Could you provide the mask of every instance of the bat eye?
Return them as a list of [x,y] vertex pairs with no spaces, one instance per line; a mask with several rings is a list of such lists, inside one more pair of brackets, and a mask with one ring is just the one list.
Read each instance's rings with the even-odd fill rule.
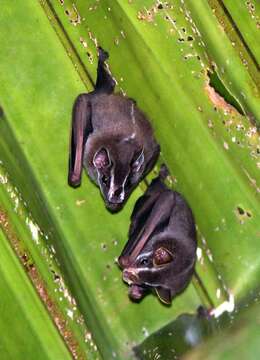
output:
[[143,266],[147,266],[148,264],[148,258],[143,258],[142,260],[141,258],[140,264]]
[[173,260],[173,256],[171,252],[165,248],[163,247],[161,247],[157,249],[154,254],[153,261],[155,266],[158,266],[166,264],[172,261]]
[[104,175],[102,177],[102,182],[106,185],[108,186],[109,184],[109,180],[110,180],[108,176]]

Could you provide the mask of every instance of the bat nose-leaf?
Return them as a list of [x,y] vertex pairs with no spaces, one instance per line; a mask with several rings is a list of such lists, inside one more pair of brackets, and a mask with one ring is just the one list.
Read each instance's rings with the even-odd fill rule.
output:
[[123,187],[119,187],[119,188],[115,190],[114,195],[116,197],[120,198],[123,192]]
[[125,197],[124,192],[124,190],[122,186],[121,186],[112,191],[110,189],[109,193],[108,198],[109,196],[109,202],[116,204],[119,204],[123,202]]
[[129,284],[137,283],[139,279],[138,280],[138,275],[136,274],[134,270],[126,269],[123,272],[123,280]]

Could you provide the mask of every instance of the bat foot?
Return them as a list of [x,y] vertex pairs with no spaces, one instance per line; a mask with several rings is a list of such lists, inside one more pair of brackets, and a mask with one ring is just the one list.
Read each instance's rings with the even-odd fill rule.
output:
[[99,61],[103,62],[107,60],[109,57],[109,53],[103,49],[103,48],[99,46],[98,49],[98,55]]

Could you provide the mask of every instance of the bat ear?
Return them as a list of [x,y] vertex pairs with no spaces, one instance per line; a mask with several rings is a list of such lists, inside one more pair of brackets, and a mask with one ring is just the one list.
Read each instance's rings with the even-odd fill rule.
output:
[[99,169],[108,167],[110,165],[110,161],[108,153],[106,149],[104,148],[102,148],[96,152],[93,159],[93,163],[96,168]]
[[171,293],[169,289],[161,287],[156,287],[158,288],[155,288],[156,293],[160,300],[161,301],[165,304],[169,305],[170,303],[171,305]]
[[164,247],[159,247],[154,253],[153,258],[153,262],[155,266],[160,266],[168,263],[172,261],[173,259],[173,255],[169,250]]
[[138,157],[132,164],[132,169],[134,172],[138,172],[144,162],[144,156],[143,149],[141,153]]

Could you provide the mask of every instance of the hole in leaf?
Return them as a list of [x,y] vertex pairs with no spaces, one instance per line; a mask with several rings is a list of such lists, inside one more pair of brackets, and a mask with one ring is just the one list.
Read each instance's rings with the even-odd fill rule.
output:
[[229,92],[224,85],[221,80],[218,76],[216,72],[217,71],[208,71],[207,74],[209,78],[209,84],[226,102],[226,103],[231,105],[242,115],[244,115],[243,111],[241,107],[237,101]]
[[101,243],[101,248],[103,251],[107,251],[107,245],[105,243]]
[[245,221],[246,220],[252,217],[252,214],[250,210],[246,210],[241,207],[243,206],[237,206],[235,211],[238,219],[239,219],[239,220],[242,225]]
[[245,213],[244,209],[238,206],[237,209],[237,210],[240,215],[244,215]]

